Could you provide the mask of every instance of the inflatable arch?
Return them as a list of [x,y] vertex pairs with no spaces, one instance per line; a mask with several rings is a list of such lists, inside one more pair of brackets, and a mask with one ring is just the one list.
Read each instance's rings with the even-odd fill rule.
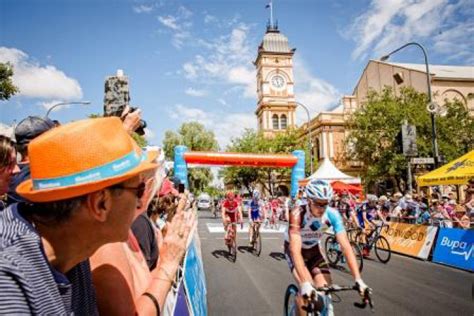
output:
[[298,191],[298,181],[304,179],[305,155],[304,151],[300,150],[293,151],[291,155],[250,154],[246,153],[204,152],[188,152],[186,146],[176,146],[174,152],[175,152],[174,161],[174,175],[188,188],[188,182],[187,178],[188,174],[187,167],[187,163],[195,164],[219,166],[230,166],[261,167],[292,168],[291,179],[291,196],[295,197]]

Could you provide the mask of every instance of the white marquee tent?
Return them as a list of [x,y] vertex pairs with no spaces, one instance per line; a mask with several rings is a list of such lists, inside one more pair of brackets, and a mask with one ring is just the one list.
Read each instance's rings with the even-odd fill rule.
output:
[[326,157],[323,162],[320,166],[317,171],[304,180],[308,180],[317,179],[324,180],[332,182],[333,181],[340,181],[349,184],[361,184],[361,179],[358,177],[353,177],[346,174],[342,172]]

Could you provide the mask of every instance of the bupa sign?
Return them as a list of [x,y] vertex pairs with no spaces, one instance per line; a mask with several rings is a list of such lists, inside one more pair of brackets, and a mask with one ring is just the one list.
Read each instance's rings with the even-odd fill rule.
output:
[[438,237],[433,257],[433,261],[436,262],[454,266],[470,271],[474,271],[474,230],[466,230],[451,228],[441,228]]

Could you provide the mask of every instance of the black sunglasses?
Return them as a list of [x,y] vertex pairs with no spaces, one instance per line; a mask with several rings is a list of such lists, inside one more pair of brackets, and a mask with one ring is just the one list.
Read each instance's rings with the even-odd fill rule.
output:
[[141,182],[137,187],[127,187],[120,185],[113,186],[112,189],[118,189],[131,190],[136,192],[136,195],[138,199],[142,198],[144,194],[146,187],[146,186],[145,182]]

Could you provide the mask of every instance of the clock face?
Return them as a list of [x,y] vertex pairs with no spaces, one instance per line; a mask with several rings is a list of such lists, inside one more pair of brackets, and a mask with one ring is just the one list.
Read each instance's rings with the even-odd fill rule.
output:
[[285,79],[280,75],[276,75],[271,78],[271,85],[275,88],[280,89],[284,87],[285,85]]

